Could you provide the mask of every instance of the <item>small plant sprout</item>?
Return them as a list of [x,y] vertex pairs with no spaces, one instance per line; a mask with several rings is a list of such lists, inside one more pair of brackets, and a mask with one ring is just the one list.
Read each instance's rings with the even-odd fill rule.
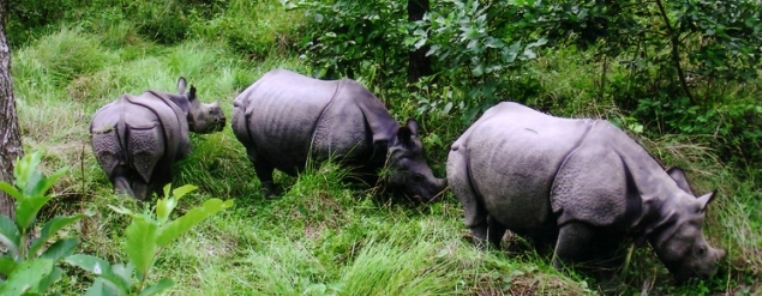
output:
[[66,172],[67,168],[62,168],[48,177],[36,169],[42,159],[42,153],[34,152],[25,156],[16,162],[14,170],[14,185],[0,181],[0,190],[12,197],[15,201],[15,221],[4,215],[0,215],[0,242],[5,250],[5,254],[0,258],[0,273],[6,278],[0,285],[0,295],[42,295],[55,281],[59,280],[63,271],[55,265],[58,261],[72,253],[78,243],[78,238],[66,238],[57,240],[45,248],[45,244],[60,230],[90,214],[79,214],[67,217],[59,216],[55,217],[44,224],[37,238],[31,237],[39,210],[55,196],[47,193],[59,178]]
[[79,254],[70,256],[65,259],[68,263],[93,273],[98,277],[87,291],[86,295],[136,295],[145,296],[158,294],[172,287],[175,283],[170,279],[164,278],[151,285],[147,285],[146,279],[158,256],[170,242],[182,235],[205,219],[233,205],[233,200],[224,201],[214,198],[205,201],[202,206],[191,209],[184,215],[174,220],[169,219],[171,213],[177,205],[179,199],[198,187],[191,185],[186,185],[172,190],[169,184],[164,187],[164,198],[158,201],[155,208],[155,213],[136,213],[123,207],[108,206],[117,213],[132,216],[132,221],[125,231],[127,242],[123,251],[128,255],[129,263],[111,265],[103,259],[91,255]]

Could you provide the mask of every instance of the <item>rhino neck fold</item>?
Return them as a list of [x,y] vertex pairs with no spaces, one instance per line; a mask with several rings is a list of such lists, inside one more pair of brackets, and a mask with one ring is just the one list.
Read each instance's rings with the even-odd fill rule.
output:
[[634,201],[638,201],[642,206],[639,214],[631,220],[631,229],[638,241],[643,241],[657,232],[657,228],[668,223],[676,207],[684,196],[678,193],[682,192],[675,182],[655,159],[638,143],[623,132],[619,131],[613,132],[616,127],[610,124],[602,124],[597,126],[596,134],[605,135],[609,143],[617,143],[611,146],[620,156],[630,174],[633,188],[633,195],[637,196]]

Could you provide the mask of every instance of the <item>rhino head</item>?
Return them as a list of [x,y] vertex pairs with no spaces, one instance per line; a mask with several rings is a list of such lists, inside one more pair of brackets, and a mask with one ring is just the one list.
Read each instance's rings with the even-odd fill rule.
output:
[[389,143],[387,165],[390,173],[387,179],[388,184],[392,187],[398,188],[406,195],[420,200],[426,202],[430,202],[442,192],[446,186],[446,181],[441,178],[436,178],[433,174],[431,168],[427,165],[424,148],[421,141],[418,136],[418,123],[412,119],[409,119],[404,126],[399,127],[391,141]]
[[667,212],[663,216],[661,221],[653,227],[653,231],[650,238],[650,242],[658,256],[675,278],[680,281],[693,277],[704,278],[711,277],[716,271],[720,261],[726,256],[726,250],[714,248],[705,240],[702,230],[703,222],[707,206],[716,197],[714,192],[696,198],[690,188],[682,170],[674,168],[667,172],[682,190],[678,190],[677,195],[668,200],[664,206]]
[[183,77],[179,77],[177,88],[180,96],[185,101],[177,105],[183,106],[183,109],[188,111],[187,117],[190,131],[203,134],[218,132],[224,128],[226,120],[225,116],[221,109],[218,100],[206,105],[198,99],[196,95],[196,88],[190,85],[190,90],[186,93],[187,82]]

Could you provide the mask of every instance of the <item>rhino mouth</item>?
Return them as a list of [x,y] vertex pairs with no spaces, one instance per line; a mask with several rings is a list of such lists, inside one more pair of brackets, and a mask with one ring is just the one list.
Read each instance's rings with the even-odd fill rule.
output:
[[217,121],[214,127],[214,131],[216,131],[218,132],[223,130],[226,125],[226,120],[227,119],[223,118]]

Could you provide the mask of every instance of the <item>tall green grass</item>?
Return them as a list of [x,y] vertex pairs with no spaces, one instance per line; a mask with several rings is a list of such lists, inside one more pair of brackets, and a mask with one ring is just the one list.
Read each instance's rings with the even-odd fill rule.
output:
[[[332,163],[314,164],[297,178],[276,172],[275,179],[287,189],[280,200],[266,200],[242,145],[235,138],[229,126],[219,133],[191,136],[193,153],[175,166],[174,184],[198,184],[200,192],[182,200],[177,211],[182,212],[210,196],[237,199],[235,208],[205,222],[193,233],[183,238],[156,263],[156,277],[172,277],[177,283],[170,295],[526,295],[635,294],[640,293],[697,295],[760,289],[762,225],[759,185],[732,168],[723,167],[700,140],[672,136],[651,140],[633,133],[664,164],[685,166],[697,193],[717,189],[720,195],[709,211],[705,231],[713,243],[730,250],[729,260],[719,275],[713,279],[677,286],[650,249],[638,250],[612,289],[581,274],[556,272],[550,265],[550,254],[525,248],[523,240],[510,237],[504,250],[479,251],[467,242],[468,231],[463,224],[461,206],[450,192],[440,202],[420,207],[341,182],[346,171]],[[171,45],[159,45],[140,32],[137,23],[111,9],[78,23],[66,24],[12,52],[14,83],[25,148],[45,151],[45,170],[51,172],[62,165],[73,167],[54,190],[64,195],[43,216],[93,209],[96,215],[83,221],[75,230],[82,233],[82,250],[120,263],[121,233],[129,222],[107,209],[108,203],[139,207],[131,200],[114,197],[108,180],[95,161],[89,146],[88,123],[96,109],[125,93],[138,94],[148,89],[174,92],[179,75],[196,87],[201,101],[219,100],[229,121],[234,97],[268,70],[282,67],[306,73],[309,69],[287,43],[301,38],[298,31],[301,13],[286,10],[276,1],[231,1],[227,10],[206,20],[193,20],[188,28],[193,38]],[[544,57],[528,70],[539,77],[539,87],[536,98],[517,98],[541,106],[558,115],[615,118],[622,116],[608,98],[596,97],[595,70],[570,52]],[[449,145],[466,127],[459,116],[435,113],[416,114],[416,105],[404,91],[396,90],[383,98],[398,121],[414,115],[422,122],[431,164],[442,177]],[[67,268],[68,278],[57,285],[64,295],[81,295],[92,278]]]

